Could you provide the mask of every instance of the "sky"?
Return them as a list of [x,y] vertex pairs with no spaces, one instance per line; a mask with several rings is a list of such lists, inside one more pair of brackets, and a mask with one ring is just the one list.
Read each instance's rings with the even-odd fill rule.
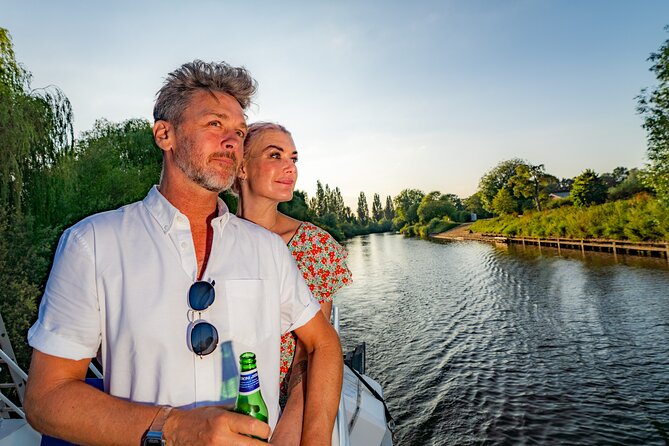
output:
[[0,0],[0,26],[10,30],[17,59],[33,74],[33,88],[56,84],[72,102],[76,135],[90,129],[100,117],[116,122],[132,118],[151,119],[154,98],[167,73],[190,60],[223,61],[248,68],[259,84],[259,91],[248,113],[249,121],[266,120],[282,123],[292,132],[300,156],[298,187],[313,196],[318,181],[340,189],[347,204],[354,209],[361,190],[371,203],[372,194],[396,196],[405,187],[456,194],[464,198],[476,192],[480,177],[503,160],[518,157],[535,164],[544,164],[547,172],[559,177],[574,177],[589,167],[602,174],[619,166],[642,167],[646,161],[646,140],[635,98],[643,88],[656,84],[647,58],[669,38],[669,0],[576,0],[308,1],[148,1]]

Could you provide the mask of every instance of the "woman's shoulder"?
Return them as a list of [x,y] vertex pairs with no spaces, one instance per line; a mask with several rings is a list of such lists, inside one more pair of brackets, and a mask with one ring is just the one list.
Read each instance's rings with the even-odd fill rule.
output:
[[312,223],[304,221],[299,227],[295,235],[300,237],[304,243],[306,237],[312,244],[327,245],[339,245],[338,243],[328,232]]

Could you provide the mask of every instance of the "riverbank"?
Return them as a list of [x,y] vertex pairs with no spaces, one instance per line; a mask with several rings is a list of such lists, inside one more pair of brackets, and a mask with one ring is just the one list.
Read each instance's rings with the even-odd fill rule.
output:
[[471,230],[472,223],[466,223],[448,231],[430,236],[431,240],[439,242],[450,241],[471,240],[507,244],[519,244],[532,246],[557,248],[558,250],[567,249],[584,251],[593,251],[610,253],[614,255],[621,254],[654,257],[664,257],[669,263],[669,242],[635,242],[627,240],[620,240],[585,238],[579,239],[547,237],[520,237],[508,236],[500,234],[478,233]]

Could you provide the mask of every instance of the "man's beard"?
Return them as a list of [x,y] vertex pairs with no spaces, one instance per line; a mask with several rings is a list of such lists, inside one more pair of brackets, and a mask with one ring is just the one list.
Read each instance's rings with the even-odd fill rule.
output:
[[[226,157],[232,160],[233,163],[228,170],[227,174],[221,174],[215,169],[207,166],[207,162],[196,148],[193,139],[187,136],[182,137],[177,137],[178,150],[174,151],[174,160],[177,167],[183,171],[189,179],[204,188],[210,191],[219,193],[230,188],[235,178],[238,164],[234,151],[213,153],[212,157],[222,158]],[[202,166],[196,163],[200,160],[202,161]]]

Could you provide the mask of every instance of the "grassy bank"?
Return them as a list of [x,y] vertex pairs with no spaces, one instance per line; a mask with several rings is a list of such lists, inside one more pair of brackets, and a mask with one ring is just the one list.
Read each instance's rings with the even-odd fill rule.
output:
[[493,233],[511,236],[584,238],[601,238],[637,241],[669,241],[669,209],[663,206],[654,198],[647,195],[640,195],[628,200],[623,200],[582,208],[569,206],[541,212],[534,212],[519,216],[508,215],[486,220],[479,220],[471,226],[471,231],[483,233]]

